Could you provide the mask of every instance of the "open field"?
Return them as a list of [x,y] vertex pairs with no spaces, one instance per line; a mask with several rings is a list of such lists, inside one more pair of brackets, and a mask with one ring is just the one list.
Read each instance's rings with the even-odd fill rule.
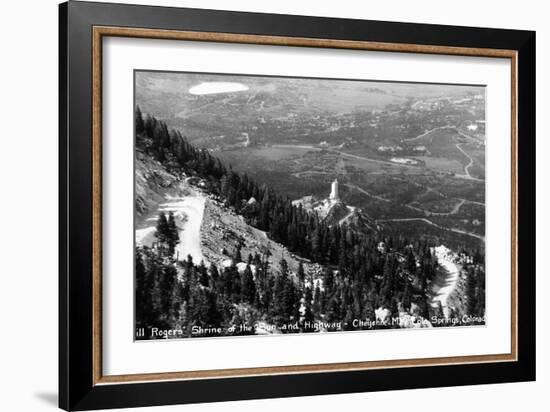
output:
[[306,147],[302,147],[296,146],[292,147],[276,146],[269,146],[265,147],[256,147],[242,150],[244,156],[250,157],[252,158],[257,157],[271,161],[285,160],[286,159],[301,157],[307,153],[312,150]]

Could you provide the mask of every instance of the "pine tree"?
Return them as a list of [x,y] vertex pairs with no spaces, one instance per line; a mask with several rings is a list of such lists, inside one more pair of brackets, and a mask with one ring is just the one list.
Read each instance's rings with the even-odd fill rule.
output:
[[299,303],[300,299],[293,281],[289,278],[285,278],[285,284],[283,290],[283,312],[286,320],[289,322],[292,320],[296,321],[299,317]]
[[382,300],[382,304],[386,307],[390,307],[393,294],[395,291],[393,287],[394,285],[394,277],[393,260],[390,254],[386,254],[386,259],[384,264],[382,285],[381,287],[380,296]]
[[482,267],[479,266],[477,276],[477,284],[476,305],[475,312],[476,316],[480,316],[481,317],[485,315],[485,272]]
[[142,113],[139,106],[136,107],[135,122],[136,134],[142,134],[145,128],[145,124],[143,118]]
[[375,303],[376,299],[375,292],[372,290],[366,294],[365,298],[365,302],[363,307],[362,316],[365,319],[371,320],[375,320]]
[[216,294],[210,291],[207,292],[207,306],[208,304],[207,313],[207,324],[212,327],[219,327],[223,320],[222,315],[220,311]]
[[325,292],[328,296],[332,295],[333,290],[334,286],[334,274],[332,270],[330,268],[326,267],[323,272],[323,287],[324,285]]
[[241,246],[239,245],[236,249],[234,259],[235,263],[243,262],[242,261],[241,250]]
[[347,307],[346,308],[345,313],[343,321],[343,329],[346,330],[354,330],[353,322],[354,318],[353,309],[349,306]]
[[290,319],[289,320],[291,309],[288,308],[291,304],[289,283],[293,282],[289,279],[288,272],[288,264],[284,258],[279,263],[279,269],[280,273],[275,280],[273,287],[273,295],[271,311],[271,315],[273,320],[276,325],[281,326],[288,323]]
[[405,287],[402,298],[402,302],[404,309],[408,311],[410,309],[412,296],[411,287],[410,283],[407,279],[405,282]]
[[408,248],[407,250],[406,259],[406,267],[410,274],[414,274],[416,270],[416,259],[412,250],[412,248]]
[[194,267],[194,265],[193,258],[191,254],[188,254],[185,262],[185,266],[192,268]]
[[305,289],[304,300],[304,322],[308,322],[310,323],[314,321],[313,304],[313,296],[312,292],[311,287],[306,287]]
[[437,306],[435,310],[435,316],[439,319],[443,319],[445,318],[444,313],[442,302],[439,300],[437,302]]
[[247,265],[242,275],[241,286],[241,301],[253,304],[256,297],[256,288],[254,280],[252,271],[250,265]]
[[317,284],[314,289],[313,298],[312,310],[315,317],[320,317],[322,310],[321,295],[321,291],[319,285]]
[[341,314],[340,312],[342,308],[342,301],[339,293],[335,293],[333,297],[329,300],[327,304],[326,315],[326,320],[329,322],[337,322],[341,320]]
[[289,273],[288,268],[288,262],[283,258],[282,258],[279,264],[280,270],[280,275],[284,278],[286,278],[287,277]]
[[321,230],[318,226],[313,232],[312,236],[311,247],[311,252],[312,256],[315,261],[320,262],[322,261],[323,254],[322,249],[322,237]]
[[160,287],[161,289],[161,313],[165,318],[167,325],[173,325],[179,316],[180,304],[179,299],[179,291],[177,277],[177,269],[172,265],[164,265],[163,267]]
[[169,249],[168,245],[170,229],[164,212],[160,212],[157,221],[155,236],[158,240],[158,247],[162,254],[169,253]]
[[135,276],[136,282],[135,299],[136,321],[137,327],[145,327],[151,324],[150,318],[153,313],[152,301],[151,296],[153,285],[152,279],[150,271],[147,271],[145,266],[141,248],[136,248],[135,257]]
[[280,274],[275,280],[273,287],[273,298],[271,304],[270,315],[274,323],[278,326],[283,325],[286,321],[284,310],[284,298],[285,282],[284,277]]
[[304,267],[302,261],[300,261],[299,264],[297,272],[297,276],[301,286],[302,284],[303,286],[305,278],[305,274]]
[[476,316],[477,299],[476,282],[476,276],[475,269],[470,267],[467,272],[466,285],[466,315],[472,316]]
[[176,245],[180,242],[179,239],[178,229],[175,220],[174,215],[172,211],[170,211],[169,214],[166,231],[166,240],[168,247],[168,252],[170,256],[174,256]]
[[205,262],[201,260],[199,267],[198,266],[199,282],[200,284],[205,287],[209,287],[209,280],[208,271],[204,263]]
[[220,277],[218,269],[216,265],[212,264],[211,264],[209,268],[209,274],[212,281],[212,284],[214,288],[218,288],[219,279]]

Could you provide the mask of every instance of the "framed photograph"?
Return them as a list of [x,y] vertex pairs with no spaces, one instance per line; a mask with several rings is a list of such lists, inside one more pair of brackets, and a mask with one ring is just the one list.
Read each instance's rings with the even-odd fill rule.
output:
[[60,408],[80,410],[535,380],[535,32],[523,31],[96,3],[70,2],[60,5]]

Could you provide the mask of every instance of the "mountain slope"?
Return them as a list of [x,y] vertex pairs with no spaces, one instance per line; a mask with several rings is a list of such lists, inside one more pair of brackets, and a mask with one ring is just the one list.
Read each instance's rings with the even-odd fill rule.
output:
[[[329,198],[321,200],[310,197],[293,202],[283,193],[275,191],[266,184],[260,185],[245,173],[237,173],[208,151],[194,146],[176,130],[171,130],[162,122],[148,115],[144,120],[140,111],[136,110],[136,143],[138,148],[136,177],[137,239],[136,257],[137,299],[143,303],[142,324],[151,325],[161,322],[171,327],[181,322],[189,328],[194,325],[238,325],[244,323],[255,325],[258,320],[277,326],[281,331],[293,324],[292,330],[309,331],[311,324],[304,319],[336,323],[329,330],[353,329],[353,325],[340,323],[346,319],[375,319],[377,308],[394,316],[402,308],[411,314],[415,312],[425,320],[438,312],[428,304],[438,264],[428,242],[412,241],[378,229],[367,214],[342,202],[339,196],[337,180],[333,181]],[[483,273],[473,267],[468,283],[470,312],[476,315],[483,311]],[[304,272],[297,270],[301,262],[293,253],[319,263],[323,268],[306,263]],[[313,277],[319,287],[312,288],[308,273],[312,267],[317,271]],[[349,230],[351,224],[367,226],[360,230]],[[162,214],[157,226],[156,217],[167,211],[171,212],[167,218]],[[211,265],[208,269],[199,263],[201,259]],[[188,252],[193,258],[193,264],[186,259]]]
[[341,225],[345,224],[349,227],[354,229],[361,233],[370,232],[377,232],[380,228],[371,217],[360,209],[346,204],[340,200],[335,200],[328,198],[319,200],[312,196],[307,196],[292,202],[295,206],[301,205],[307,211],[316,213],[319,218],[329,225]]
[[187,255],[191,255],[195,264],[199,264],[202,260],[207,265],[214,264],[219,267],[226,265],[234,251],[240,247],[243,262],[247,260],[250,254],[270,252],[270,264],[274,271],[278,271],[279,261],[284,258],[288,263],[291,272],[296,272],[300,261],[314,273],[320,273],[320,266],[297,257],[280,244],[269,239],[266,233],[247,224],[242,216],[222,204],[218,198],[204,190],[204,181],[198,178],[184,175],[178,176],[167,171],[159,162],[142,152],[138,152],[136,160],[136,242],[139,246],[152,246],[156,240],[154,235],[157,218],[160,212],[173,212],[179,232],[180,243],[176,247],[175,258],[179,260],[187,260]]

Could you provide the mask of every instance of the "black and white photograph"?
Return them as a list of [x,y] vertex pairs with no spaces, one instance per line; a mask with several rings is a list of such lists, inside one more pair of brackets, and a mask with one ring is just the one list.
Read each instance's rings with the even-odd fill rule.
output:
[[479,85],[412,83],[368,80],[300,78],[136,70],[134,74],[135,112],[135,340],[384,330],[388,329],[481,326],[485,324],[485,86]]
[[11,412],[104,411],[263,412],[426,411],[430,408],[456,412],[490,409],[516,412],[548,400],[550,323],[546,319],[546,291],[550,289],[547,256],[550,245],[550,163],[549,114],[550,27],[544,1],[496,2],[387,1],[123,0],[31,0],[5,3],[2,23],[3,81],[2,236],[2,410]]

